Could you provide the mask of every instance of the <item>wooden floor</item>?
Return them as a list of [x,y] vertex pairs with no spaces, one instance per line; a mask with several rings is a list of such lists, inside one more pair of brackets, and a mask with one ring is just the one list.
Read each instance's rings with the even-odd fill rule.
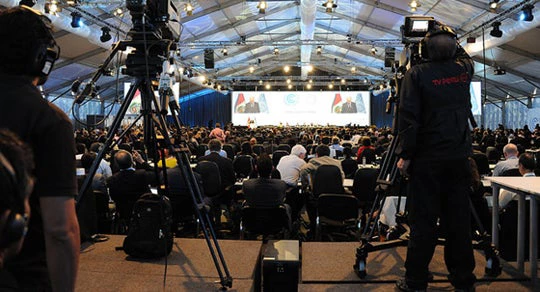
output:
[[[358,242],[334,243],[304,242],[301,247],[301,267],[298,291],[394,291],[394,282],[404,274],[403,265],[406,251],[406,247],[401,247],[369,253],[367,261],[367,278],[359,279],[354,272],[355,254]],[[77,291],[163,291],[163,283],[165,267],[164,259],[148,261],[131,260],[123,251],[114,249],[122,245],[123,236],[111,235],[109,241],[88,246],[81,253]],[[165,291],[218,291],[220,287],[218,276],[205,239],[187,239],[177,238],[168,259]],[[263,244],[259,241],[220,240],[219,243],[233,279],[233,288],[228,291],[260,291],[260,255]],[[530,283],[524,275],[517,272],[513,265],[503,262],[503,274],[495,279],[484,277],[485,260],[481,252],[475,252],[476,266],[475,273],[479,281],[476,286],[478,291],[540,291],[540,287],[533,289]],[[442,248],[437,247],[430,269],[434,275],[434,282],[430,283],[428,289],[434,291],[454,291],[446,278],[447,274],[442,254]]]

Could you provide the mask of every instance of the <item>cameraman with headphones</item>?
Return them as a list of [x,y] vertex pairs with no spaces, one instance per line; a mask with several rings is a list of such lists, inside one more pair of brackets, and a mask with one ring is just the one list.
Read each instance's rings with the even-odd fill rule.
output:
[[406,73],[401,85],[398,125],[400,142],[396,153],[400,158],[397,165],[403,175],[410,177],[408,198],[409,212],[408,219],[411,230],[405,265],[406,271],[405,278],[398,281],[396,285],[401,291],[425,291],[430,277],[428,267],[433,255],[437,241],[437,223],[440,218],[440,228],[446,238],[444,256],[451,284],[459,291],[474,291],[474,283],[476,279],[473,272],[475,266],[470,227],[470,218],[469,189],[471,178],[471,169],[467,157],[472,154],[471,137],[468,118],[471,114],[470,91],[470,84],[474,71],[474,62],[457,42],[455,31],[437,22],[433,29],[426,34],[420,45],[423,62],[410,68]]
[[29,200],[29,196],[33,188],[33,179],[31,173],[34,165],[32,152],[28,146],[12,133],[4,129],[0,129],[0,236],[0,278],[4,287],[11,286],[10,289],[16,289],[17,286],[12,278],[8,274],[4,276],[4,264],[10,260],[20,251],[27,229],[27,224],[30,213]]
[[[0,100],[0,128],[7,128],[29,145],[34,155],[35,173],[36,184],[29,200],[32,216],[28,223],[28,232],[20,253],[14,258],[5,264],[0,280],[0,290],[13,289],[20,291],[74,291],[80,248],[80,235],[75,209],[75,197],[77,193],[75,165],[75,147],[72,124],[64,112],[43,98],[38,90],[37,86],[45,83],[55,61],[59,58],[60,52],[52,34],[50,20],[37,11],[25,6],[20,6],[0,11]],[[7,286],[6,275],[16,281],[17,287]]]

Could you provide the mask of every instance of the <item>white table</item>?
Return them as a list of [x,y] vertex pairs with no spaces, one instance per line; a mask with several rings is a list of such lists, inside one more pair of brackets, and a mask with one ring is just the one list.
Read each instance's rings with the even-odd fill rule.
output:
[[537,226],[537,200],[540,195],[540,177],[487,177],[491,182],[493,192],[492,199],[494,210],[492,213],[492,241],[494,245],[498,247],[499,237],[498,231],[499,217],[497,210],[499,203],[498,197],[500,189],[505,189],[518,194],[518,214],[517,237],[517,261],[519,273],[524,271],[524,251],[525,229],[525,197],[530,196],[530,225],[529,252],[531,276],[531,281],[535,284],[537,277],[537,247],[538,243]]
[[[344,179],[343,182],[343,187],[348,188],[352,187],[353,185],[354,180],[352,179]],[[235,183],[235,186],[242,186],[244,181],[248,179],[242,179],[241,181],[237,180]],[[298,184],[299,188],[301,186],[301,182],[299,180]]]

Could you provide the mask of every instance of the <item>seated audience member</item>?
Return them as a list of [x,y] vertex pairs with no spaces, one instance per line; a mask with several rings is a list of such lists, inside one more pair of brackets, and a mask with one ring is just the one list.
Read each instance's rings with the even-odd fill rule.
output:
[[369,149],[374,150],[376,149],[371,145],[371,139],[368,137],[363,137],[361,141],[362,145],[363,146],[359,147],[357,154],[357,163],[362,163],[362,154],[365,149]]
[[208,144],[209,149],[210,153],[204,156],[198,158],[198,161],[211,161],[216,163],[220,171],[220,174],[222,186],[222,190],[225,190],[234,185],[235,181],[235,175],[232,160],[228,158],[224,157],[219,154],[222,149],[222,145],[220,141],[216,139],[212,139]]
[[499,176],[505,171],[510,169],[514,169],[518,168],[518,160],[519,152],[517,146],[514,144],[508,143],[510,144],[505,145],[503,149],[503,154],[505,158],[505,160],[503,161],[499,161],[496,165],[493,171],[493,176]]
[[[106,179],[107,179],[112,176],[112,171],[110,165],[105,159],[101,159],[100,163],[96,172],[97,174],[101,174]],[[89,151],[96,152],[94,153],[99,153],[99,152],[103,146],[103,143],[95,142],[91,144]]]
[[[535,177],[534,168],[535,170],[536,164],[534,158],[531,153],[525,153],[519,156],[518,163],[518,167],[520,174],[524,177]],[[517,194],[510,192],[506,190],[501,190],[499,194],[499,208],[501,209],[505,208],[508,203],[513,200],[517,198]]]
[[306,163],[304,160],[307,150],[301,145],[295,145],[291,150],[291,154],[285,156],[281,158],[276,168],[279,172],[282,180],[286,182],[288,186],[296,187],[298,183],[300,176],[300,170]]
[[[105,194],[108,194],[106,183],[106,178],[101,174],[96,172],[94,176],[92,181],[91,188],[92,190],[99,191]],[[84,169],[85,169],[85,173],[88,173],[93,163],[97,156],[98,155],[94,152],[88,152],[84,154],[83,154],[81,158],[81,164]]]
[[340,139],[336,136],[335,135],[332,139],[332,145],[331,143],[330,148],[336,150],[343,151],[343,146],[340,145]]
[[328,146],[324,145],[319,145],[316,149],[316,157],[309,160],[306,164],[301,167],[300,172],[300,177],[303,185],[310,185],[311,176],[320,165],[333,165],[337,166],[340,170],[343,178],[345,178],[345,176],[339,160],[330,157],[330,150]]
[[[259,174],[259,178],[249,179],[243,183],[243,191],[246,204],[252,207],[276,207],[284,203],[286,195],[287,185],[283,180],[277,179],[272,179],[271,176],[273,166],[271,158],[266,154],[261,154],[257,160],[256,167]],[[290,223],[290,209],[288,208],[289,221]]]
[[344,154],[344,158],[345,159],[341,160],[341,165],[347,179],[348,178],[353,178],[355,173],[358,168],[358,166],[357,161],[352,158],[353,152],[352,154],[352,149],[348,147],[344,147],[343,154]]
[[225,142],[226,137],[225,133],[221,128],[221,124],[216,122],[215,127],[209,134],[209,138],[217,139],[218,140],[223,143]]
[[[165,167],[168,169],[173,168],[177,166],[177,161],[176,157],[169,152],[169,149],[163,149],[163,152],[165,156]],[[157,164],[158,167],[161,168],[163,167],[163,160],[160,158]]]
[[153,174],[142,170],[135,170],[132,154],[124,150],[120,150],[115,154],[114,158],[119,167],[120,171],[116,173],[107,180],[107,184],[109,187],[109,192],[110,196],[115,202],[120,213],[120,217],[126,219],[130,218],[134,202],[143,194],[151,191],[149,186],[152,181]]
[[[29,197],[33,189],[33,179],[31,173],[34,168],[32,150],[17,137],[12,133],[6,130],[0,130],[0,237],[0,284],[1,290],[16,291],[18,286],[15,280],[7,270],[4,270],[4,264],[8,263],[21,250],[25,235],[30,214]],[[6,235],[10,234],[9,239]],[[13,224],[16,221],[17,225]]]
[[255,159],[257,158],[257,154],[253,152],[253,151],[251,143],[246,141],[241,144],[241,151],[237,154],[240,155],[249,155],[253,157]]

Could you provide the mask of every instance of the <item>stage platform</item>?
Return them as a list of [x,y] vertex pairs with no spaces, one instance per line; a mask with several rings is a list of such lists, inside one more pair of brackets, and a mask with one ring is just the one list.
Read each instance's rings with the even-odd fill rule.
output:
[[[394,282],[405,273],[403,266],[407,247],[401,247],[370,253],[367,260],[367,278],[359,279],[354,272],[355,254],[358,243],[354,242],[337,243],[333,242],[303,242],[301,248],[301,270],[298,291],[394,291]],[[110,235],[110,241],[88,245],[81,253],[77,291],[163,291],[163,277],[165,266],[164,259],[147,261],[131,260],[122,250],[118,251],[114,248],[121,246],[124,236]],[[216,291],[220,288],[218,275],[204,239],[190,239],[176,238],[173,250],[168,258],[166,291]],[[260,255],[263,245],[260,241],[220,240],[219,242],[233,279],[233,288],[228,291],[260,291]],[[518,272],[513,265],[503,262],[503,273],[495,279],[484,277],[485,258],[481,252],[475,250],[476,266],[475,273],[479,281],[476,286],[478,291],[540,291],[540,287],[533,289],[526,276]],[[447,272],[444,264],[442,247],[437,247],[430,269],[434,275],[434,282],[429,284],[429,289],[436,291],[454,291],[446,278]]]

